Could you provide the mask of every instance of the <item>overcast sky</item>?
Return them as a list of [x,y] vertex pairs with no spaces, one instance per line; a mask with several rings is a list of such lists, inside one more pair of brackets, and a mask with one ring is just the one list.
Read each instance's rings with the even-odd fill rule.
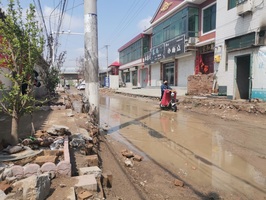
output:
[[[108,65],[115,61],[119,60],[118,52],[117,50],[127,42],[149,27],[151,19],[155,13],[161,1],[162,0],[98,0],[97,3],[98,25],[98,47],[99,67],[103,69],[107,67],[107,50],[105,46],[108,45]],[[74,34],[61,34],[59,40],[59,45],[58,54],[63,51],[67,51],[64,67],[70,70],[76,67],[76,58],[84,56],[84,35],[81,34],[84,33],[84,0],[68,0],[66,6],[67,6],[62,23],[61,31],[68,32],[69,29]],[[31,1],[31,3],[35,2],[38,7],[40,3],[48,32],[52,31],[56,31],[58,24],[58,15],[60,8],[62,8],[61,0],[21,0],[22,7],[27,7]],[[6,0],[2,0],[3,7],[7,6]],[[40,11],[37,12],[40,18]]]

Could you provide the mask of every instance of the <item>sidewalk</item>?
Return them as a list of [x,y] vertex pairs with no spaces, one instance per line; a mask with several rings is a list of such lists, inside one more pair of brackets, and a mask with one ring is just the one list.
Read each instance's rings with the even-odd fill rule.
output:
[[[159,98],[161,97],[161,91],[160,87],[147,87],[145,88],[118,88],[116,91],[116,93],[122,93],[138,95],[143,96]],[[173,87],[171,88],[177,91],[177,96],[185,96],[185,95],[187,92],[187,88],[185,87]]]

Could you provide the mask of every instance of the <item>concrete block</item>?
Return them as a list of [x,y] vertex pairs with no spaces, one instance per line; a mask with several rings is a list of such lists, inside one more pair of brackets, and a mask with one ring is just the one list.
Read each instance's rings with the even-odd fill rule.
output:
[[[27,178],[21,180],[14,183],[13,186],[17,188],[22,188],[23,191],[22,191],[21,199],[32,199],[45,200],[48,195],[49,195],[50,191],[50,182],[49,175],[43,174],[39,176],[33,175]],[[21,190],[17,190],[16,193],[17,193],[21,192]],[[17,195],[19,194],[15,194],[15,196]]]
[[67,200],[76,200],[76,196],[74,187],[70,187],[70,188],[67,193],[66,196],[67,196]]
[[90,155],[85,157],[86,161],[88,167],[93,166],[98,166],[98,155],[94,154],[96,155]]
[[11,167],[12,172],[13,176],[19,179],[23,178],[24,174],[24,170],[22,166],[18,165],[15,165]]
[[62,161],[58,163],[57,166],[57,173],[58,175],[69,176],[70,178],[71,174],[71,163],[66,161]]
[[112,173],[109,171],[105,171],[107,172],[102,173],[102,182],[103,186],[108,187],[112,187],[112,183],[113,177]]
[[40,170],[40,166],[37,164],[32,163],[32,164],[25,165],[23,168],[24,168],[24,176],[27,177],[34,175],[37,175]]
[[57,172],[57,167],[54,163],[50,162],[46,162],[48,163],[44,163],[41,168],[41,172],[44,173],[49,173],[52,179],[53,178],[54,178]]
[[85,175],[81,176],[71,177],[71,181],[72,179],[74,183],[77,183],[73,186],[76,188],[81,188],[85,189],[89,191],[97,191],[97,182],[94,175],[90,174],[91,175]]
[[5,199],[7,195],[6,195],[4,191],[0,190],[0,199]]
[[79,168],[79,175],[89,175],[93,174],[95,177],[99,177],[100,179],[102,171],[98,166],[91,166],[93,167],[89,167]]
[[49,175],[45,174],[43,174],[37,177],[36,189],[37,197],[39,197],[35,199],[41,200],[45,200],[48,195],[49,195],[50,191],[50,187],[51,185]]
[[77,191],[77,194],[78,200],[86,200],[94,195],[90,192],[86,190],[82,189],[83,190]]

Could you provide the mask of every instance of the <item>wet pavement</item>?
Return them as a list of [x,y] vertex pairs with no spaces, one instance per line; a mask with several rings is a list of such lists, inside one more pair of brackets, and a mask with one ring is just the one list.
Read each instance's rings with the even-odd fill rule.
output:
[[109,97],[107,96],[100,99],[100,114],[101,124],[107,123],[110,127],[107,134],[143,155],[145,159],[150,159],[172,174],[180,177],[195,193],[200,192],[212,192],[218,196],[225,199],[237,197],[240,199],[266,199],[266,136],[265,132],[266,128],[265,124],[244,123],[233,121],[228,121],[210,116],[193,113],[179,111],[176,113],[169,111],[161,111],[158,105],[153,102],[140,100],[136,98],[132,98],[113,96]]

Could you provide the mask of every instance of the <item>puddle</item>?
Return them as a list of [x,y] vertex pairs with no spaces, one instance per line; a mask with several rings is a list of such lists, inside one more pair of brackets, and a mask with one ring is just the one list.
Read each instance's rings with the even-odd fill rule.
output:
[[[191,113],[184,113],[180,111],[176,113],[169,111],[160,111],[155,105],[134,99],[111,97],[102,97],[100,103],[100,113],[101,123],[106,123],[111,127],[107,134],[115,138],[119,141],[136,148],[146,153],[149,158],[153,160],[171,173],[180,177],[196,192],[206,191],[211,192],[216,191],[221,197],[225,195],[242,199],[262,199],[266,198],[266,180],[265,171],[260,170],[262,166],[266,166],[266,160],[261,158],[261,163],[252,163],[250,159],[244,159],[248,156],[252,157],[256,153],[260,155],[265,156],[266,151],[265,140],[261,133],[263,127],[255,129],[252,125],[246,124],[238,124],[235,122],[227,122],[209,117]],[[236,140],[235,137],[242,135],[247,139]],[[259,136],[254,139],[254,135]]]

